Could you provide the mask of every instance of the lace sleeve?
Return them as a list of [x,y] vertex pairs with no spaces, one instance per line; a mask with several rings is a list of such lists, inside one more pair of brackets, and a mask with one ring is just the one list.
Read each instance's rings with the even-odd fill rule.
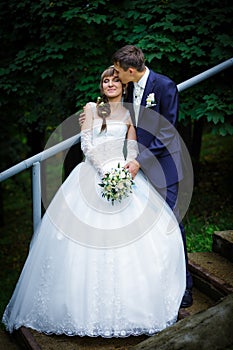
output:
[[126,161],[128,162],[136,158],[139,152],[138,145],[137,141],[133,138],[136,138],[136,132],[131,119],[131,118],[129,111],[127,115],[128,121],[129,126],[130,124],[131,131],[131,135],[129,139],[127,139],[127,154]]
[[[88,127],[85,127],[83,131],[82,129],[81,136],[81,148],[85,156],[91,163],[96,169],[99,175],[103,177],[103,168],[102,170],[101,162],[98,156],[98,152],[96,148],[93,144],[92,135],[92,128],[93,126],[91,121],[93,121],[93,116],[91,115],[93,106],[90,106],[88,109],[88,105],[87,103],[87,107],[85,110],[86,118]],[[88,121],[87,119],[89,119],[89,123]]]
[[136,158],[139,152],[138,149],[138,145],[136,140],[127,140],[127,156],[126,161],[128,162]]

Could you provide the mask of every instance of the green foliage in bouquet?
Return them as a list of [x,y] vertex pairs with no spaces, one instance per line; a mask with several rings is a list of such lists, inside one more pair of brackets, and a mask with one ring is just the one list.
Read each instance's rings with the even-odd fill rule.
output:
[[106,198],[107,200],[112,202],[113,206],[115,201],[121,202],[124,198],[128,197],[131,192],[132,194],[132,187],[134,184],[134,180],[133,182],[132,177],[128,169],[124,169],[126,168],[120,166],[119,162],[117,168],[109,170],[102,179],[102,183],[98,185],[102,187],[102,197]]

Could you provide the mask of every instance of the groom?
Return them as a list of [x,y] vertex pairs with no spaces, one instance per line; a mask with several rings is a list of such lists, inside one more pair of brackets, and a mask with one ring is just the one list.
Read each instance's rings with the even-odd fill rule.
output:
[[[115,52],[112,58],[115,70],[118,72],[119,77],[123,84],[128,84],[127,93],[126,97],[124,101],[130,105],[126,107],[132,109],[131,113],[137,133],[137,139],[139,146],[139,153],[138,157],[126,165],[134,178],[140,168],[143,170],[154,186],[165,199],[169,206],[174,210],[178,194],[178,187],[183,175],[179,163],[179,150],[177,144],[172,136],[172,129],[176,124],[178,116],[178,91],[175,83],[166,76],[156,73],[149,69],[145,66],[144,55],[140,48],[132,45],[126,45]],[[186,289],[181,303],[181,307],[187,307],[191,306],[193,302],[192,293],[192,278],[188,270],[188,262],[185,233],[183,225],[181,221],[180,226],[184,247],[186,262]],[[154,136],[159,134],[160,137]]]

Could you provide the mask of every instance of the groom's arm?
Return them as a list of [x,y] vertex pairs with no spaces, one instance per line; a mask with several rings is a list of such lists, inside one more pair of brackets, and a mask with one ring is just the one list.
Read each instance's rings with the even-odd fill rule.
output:
[[168,78],[162,80],[162,82],[160,86],[160,101],[158,113],[168,120],[172,125],[176,126],[177,121],[178,119],[179,105],[179,101],[178,90],[176,85],[173,81]]

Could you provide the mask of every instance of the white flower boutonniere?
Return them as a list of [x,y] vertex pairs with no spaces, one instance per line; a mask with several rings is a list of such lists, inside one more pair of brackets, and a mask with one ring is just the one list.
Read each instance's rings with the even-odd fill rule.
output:
[[146,106],[144,107],[149,108],[155,106],[156,106],[155,95],[154,93],[150,93],[147,97],[146,102]]

